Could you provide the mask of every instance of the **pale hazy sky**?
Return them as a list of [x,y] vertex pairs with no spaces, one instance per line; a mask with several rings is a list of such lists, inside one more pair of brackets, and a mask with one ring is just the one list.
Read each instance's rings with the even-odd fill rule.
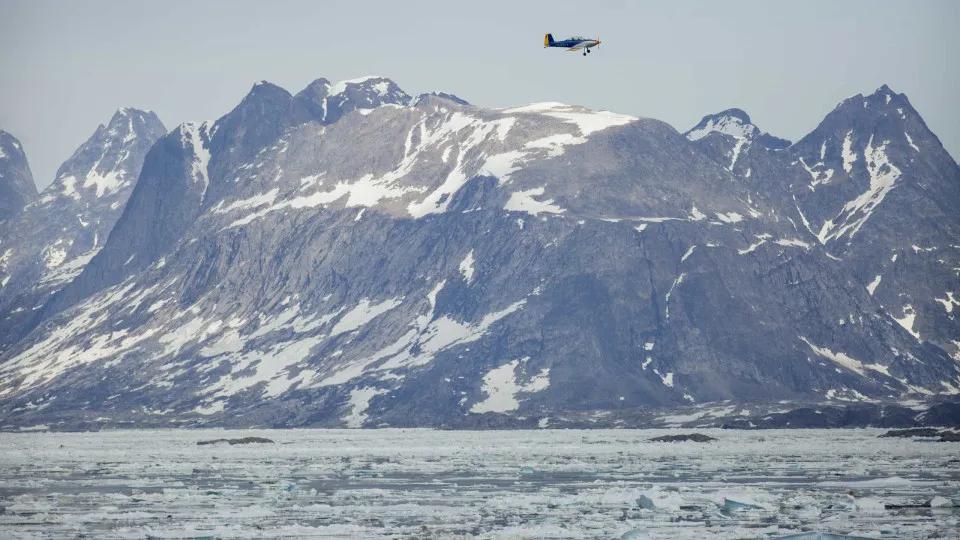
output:
[[[335,81],[370,74],[392,77],[408,94],[446,90],[480,106],[499,107],[539,101],[558,101],[664,120],[683,132],[706,114],[735,106],[746,110],[761,129],[791,140],[802,138],[842,99],[889,84],[894,91],[905,93],[954,157],[960,157],[960,0],[655,1],[390,1],[262,1],[0,0],[0,127],[21,139],[40,189],[52,182],[57,167],[102,123],[123,105],[154,110],[170,130],[183,121],[215,119],[233,108],[257,80],[266,79],[295,93],[319,76]],[[576,34],[602,38],[602,46],[588,57],[541,46],[546,31],[558,38]]]

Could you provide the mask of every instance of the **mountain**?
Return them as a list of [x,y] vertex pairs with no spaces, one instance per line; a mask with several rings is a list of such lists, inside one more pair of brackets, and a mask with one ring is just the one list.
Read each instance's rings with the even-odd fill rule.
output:
[[[6,428],[40,423],[72,429],[104,425],[347,426],[491,426],[533,421],[534,425],[636,425],[637,411],[731,401],[751,404],[823,401],[865,403],[959,393],[960,367],[942,344],[912,335],[862,283],[853,250],[879,213],[867,220],[845,248],[814,232],[816,220],[836,214],[812,212],[796,194],[812,182],[799,158],[822,127],[794,145],[761,132],[741,110],[712,115],[684,135],[660,121],[554,103],[488,110],[446,96],[425,94],[412,99],[385,78],[370,78],[333,85],[321,78],[296,95],[268,83],[258,83],[234,110],[214,122],[183,124],[157,141],[147,155],[133,193],[104,245],[76,277],[41,308],[33,331],[0,358],[0,407]],[[911,170],[899,154],[875,152],[888,137],[876,106],[830,129],[859,132],[857,152],[873,152],[851,182],[873,181],[870,170]],[[928,164],[925,189],[950,192],[957,164],[923,137],[919,160]],[[918,212],[897,240],[947,229]],[[847,189],[822,204],[845,210]]]
[[100,125],[93,134],[59,169],[55,180],[40,194],[40,198],[24,208],[21,212],[0,226],[0,238],[6,247],[2,272],[7,284],[0,292],[0,351],[12,346],[30,326],[37,312],[53,294],[80,273],[84,266],[103,246],[134,187],[148,149],[167,131],[154,113],[130,108],[117,110],[107,125]]
[[7,132],[0,130],[0,222],[5,221],[17,213],[25,206],[37,198],[37,192],[27,160],[19,140]]
[[734,109],[707,117],[685,136],[720,164],[736,162],[736,167],[727,166],[753,194],[771,199],[806,241],[820,244],[832,258],[843,262],[854,280],[876,299],[888,316],[918,340],[960,358],[960,327],[955,316],[960,257],[955,239],[960,238],[960,169],[903,94],[898,94],[885,85],[868,96],[858,95],[842,101],[816,129],[795,144],[768,144],[760,140],[759,131],[742,111]]
[[960,359],[960,324],[953,309],[960,304],[960,241],[960,168],[903,94],[897,94],[885,85],[869,96],[857,95],[843,102],[812,132],[793,147],[791,163],[800,178],[790,189],[797,213],[811,235],[833,255],[844,260],[852,275],[896,322],[920,342],[941,348]]
[[369,111],[383,105],[395,105],[399,106],[407,104],[411,98],[391,80],[380,76],[369,76],[331,84],[327,79],[321,78],[314,81],[294,97],[293,105],[297,112],[296,117],[297,123],[312,120],[324,124],[332,124],[348,113],[356,110]]

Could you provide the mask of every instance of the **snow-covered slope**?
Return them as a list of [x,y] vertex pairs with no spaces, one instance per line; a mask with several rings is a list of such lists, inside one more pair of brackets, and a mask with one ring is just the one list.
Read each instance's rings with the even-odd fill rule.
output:
[[[787,186],[762,192],[738,164],[755,148],[760,170],[795,174],[784,144],[764,135],[741,113],[710,117],[685,137],[663,122],[555,103],[489,110],[437,95],[406,96],[389,80],[370,78],[333,85],[320,78],[295,96],[269,83],[258,83],[234,110],[214,122],[183,124],[152,146],[130,200],[103,248],[42,310],[41,323],[0,360],[0,408],[11,425],[42,421],[76,426],[88,421],[158,423],[169,420],[234,425],[495,425],[495,415],[553,415],[592,409],[610,411],[726,400],[881,399],[948,391],[960,384],[960,371],[944,350],[919,341],[891,318],[840,258],[798,221]],[[731,165],[699,145],[713,139],[746,153]]]

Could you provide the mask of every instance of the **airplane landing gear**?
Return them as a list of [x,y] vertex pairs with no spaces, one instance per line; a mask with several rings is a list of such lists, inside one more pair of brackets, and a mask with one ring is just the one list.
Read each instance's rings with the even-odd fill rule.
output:
[[583,56],[587,56],[587,51],[584,51]]

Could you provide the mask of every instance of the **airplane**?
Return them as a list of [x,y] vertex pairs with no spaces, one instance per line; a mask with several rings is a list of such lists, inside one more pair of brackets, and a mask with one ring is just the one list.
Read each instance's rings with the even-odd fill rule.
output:
[[551,34],[549,33],[544,35],[544,47],[563,47],[570,51],[576,51],[583,50],[584,57],[590,52],[590,48],[597,46],[602,42],[598,39],[586,38],[577,36],[556,42]]

